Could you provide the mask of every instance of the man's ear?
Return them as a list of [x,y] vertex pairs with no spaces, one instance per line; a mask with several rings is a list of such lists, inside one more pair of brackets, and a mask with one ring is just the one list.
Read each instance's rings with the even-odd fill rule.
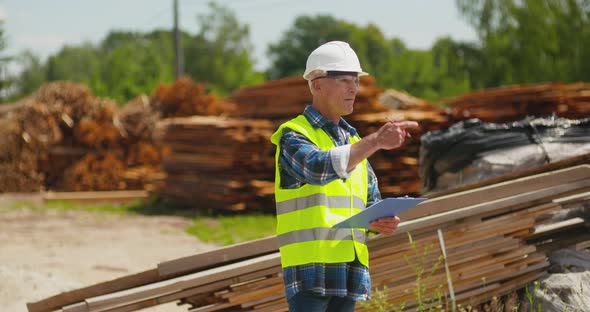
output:
[[317,80],[312,80],[311,83],[312,88],[314,92],[314,93],[320,91],[321,89],[321,85],[319,81]]

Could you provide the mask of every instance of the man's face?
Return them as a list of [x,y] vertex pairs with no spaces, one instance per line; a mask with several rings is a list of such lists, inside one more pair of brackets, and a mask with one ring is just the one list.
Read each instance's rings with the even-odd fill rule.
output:
[[333,115],[344,116],[351,114],[354,108],[354,103],[357,91],[358,91],[359,79],[356,75],[347,74],[337,75],[334,74],[316,78],[321,85],[320,95],[323,106],[331,112]]

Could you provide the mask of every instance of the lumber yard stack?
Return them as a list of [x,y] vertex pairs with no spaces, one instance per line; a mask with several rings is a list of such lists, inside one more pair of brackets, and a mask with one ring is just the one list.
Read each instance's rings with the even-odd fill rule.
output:
[[157,122],[163,118],[201,114],[219,114],[223,109],[223,101],[208,93],[204,85],[198,84],[187,78],[183,78],[170,85],[161,84],[151,97],[144,95],[137,96],[119,109],[114,101],[96,96],[84,85],[66,81],[51,82],[44,85],[32,95],[0,112],[0,192],[34,192],[42,190],[69,191],[91,191],[149,189],[155,187],[154,182],[162,179],[161,160],[167,152],[167,147],[154,145],[153,134]]
[[[405,305],[405,311],[415,311],[417,304],[413,294],[419,279],[422,283],[424,297],[431,297],[439,290],[448,301],[449,294],[441,250],[444,248],[457,303],[475,306],[490,299],[519,289],[546,274],[549,263],[547,257],[552,251],[569,246],[581,249],[590,247],[590,226],[587,216],[590,197],[590,165],[580,165],[528,176],[517,177],[507,181],[429,199],[401,215],[403,221],[395,235],[390,237],[372,237],[368,243],[371,257],[370,268],[374,288],[384,289],[390,304]],[[157,268],[80,289],[74,290],[28,304],[29,312],[40,312],[61,309],[65,312],[82,311],[131,311],[172,301],[179,301],[193,311],[287,311],[276,238],[270,237],[204,253],[160,263]],[[439,229],[444,242],[440,244]]]
[[274,131],[271,121],[260,119],[242,119],[208,116],[194,116],[192,117],[166,119],[158,126],[166,129],[159,132],[160,138],[170,149],[170,154],[164,158],[163,167],[166,174],[160,194],[169,200],[182,204],[190,205],[201,209],[230,210],[234,211],[247,209],[254,210],[274,209],[271,198],[275,188],[271,182],[267,182],[268,189],[264,189],[264,181],[272,181],[274,177],[274,149],[268,140]]
[[[46,187],[70,190],[80,190],[89,188],[100,190],[107,188],[120,189],[121,174],[125,166],[123,161],[124,153],[121,149],[123,135],[115,113],[116,107],[114,102],[96,97],[83,85],[70,82],[53,82],[43,86],[34,94],[25,100],[20,107],[3,115],[0,125],[2,136],[0,161],[3,173],[0,177],[0,192],[26,192],[38,191]],[[88,172],[96,169],[93,175]]]
[[506,122],[520,120],[528,116],[540,117],[554,114],[558,116],[573,119],[585,118],[590,116],[590,83],[576,83],[567,85],[560,83],[546,83],[548,84],[524,85],[515,85],[484,90],[465,94],[449,100],[449,113],[455,121],[471,118],[476,118],[488,122]]
[[[163,133],[161,143],[172,145],[171,154],[164,159],[164,169],[167,176],[160,193],[163,197],[181,204],[193,206],[197,203],[200,209],[251,210],[261,210],[274,211],[274,147],[270,141],[270,136],[281,123],[302,113],[304,109],[312,100],[307,81],[299,77],[276,80],[263,84],[238,90],[224,104],[224,118],[199,118],[163,121],[159,127]],[[370,160],[380,182],[380,188],[384,196],[416,195],[420,189],[418,158],[421,134],[448,126],[447,118],[442,111],[431,104],[398,91],[378,89],[373,78],[361,79],[361,86],[355,102],[355,112],[346,118],[363,136],[375,131],[389,118],[404,118],[418,121],[422,127],[412,132],[412,138],[405,147],[397,151],[379,151]],[[202,184],[214,181],[215,186],[214,197],[222,198],[221,202],[195,201],[195,189],[209,189]],[[241,158],[254,159],[246,168],[241,162]],[[247,124],[260,128],[256,131],[245,126]]]

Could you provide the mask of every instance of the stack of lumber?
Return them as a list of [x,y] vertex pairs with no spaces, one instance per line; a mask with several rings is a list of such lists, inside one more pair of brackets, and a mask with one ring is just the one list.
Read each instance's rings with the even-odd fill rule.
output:
[[[546,274],[549,252],[565,246],[587,246],[590,241],[590,224],[578,221],[571,213],[572,207],[587,206],[590,198],[590,165],[582,165],[508,181],[480,188],[430,199],[401,215],[402,221],[396,235],[389,237],[378,236],[368,240],[373,287],[382,289],[385,285],[388,303],[396,305],[405,304],[405,311],[414,311],[416,307],[415,296],[412,292],[419,286],[424,297],[432,297],[438,289],[448,299],[447,281],[441,258],[442,248],[438,232],[442,233],[444,248],[457,303],[475,306],[493,297],[511,293]],[[167,302],[179,300],[191,306],[191,311],[287,311],[276,239],[272,237],[162,263],[155,269],[57,295],[28,305],[29,312],[42,312],[62,308],[64,312],[83,311],[131,311]]]
[[450,113],[455,120],[461,120],[469,118],[476,118],[490,122],[506,122],[520,120],[528,116],[546,116],[554,114],[558,116],[573,119],[585,118],[590,116],[590,84],[584,83],[579,83],[567,85],[559,83],[549,83],[534,85],[516,85],[484,90],[461,95],[448,101]]
[[[164,157],[164,169],[167,176],[160,194],[179,203],[206,209],[223,209],[227,210],[260,209],[273,211],[274,149],[269,137],[279,124],[300,114],[312,100],[307,81],[299,77],[271,81],[262,85],[244,88],[233,94],[224,110],[228,118],[205,118],[179,119],[162,122],[160,141],[171,146],[171,155]],[[380,187],[384,196],[416,195],[420,187],[418,161],[420,136],[428,131],[437,130],[449,124],[443,112],[427,102],[394,90],[388,90],[386,101],[397,103],[398,109],[387,108],[379,102],[384,91],[376,86],[373,78],[363,78],[355,103],[355,113],[345,118],[365,136],[375,131],[389,118],[404,118],[418,121],[422,127],[412,132],[413,138],[405,147],[396,151],[379,151],[370,160],[380,180]],[[194,201],[194,189],[210,190],[206,201]],[[254,124],[260,131],[252,131],[244,125]],[[212,136],[216,138],[215,142],[206,139]]]
[[[268,82],[264,84],[250,87],[243,88],[235,92],[228,100],[234,103],[233,107],[227,111],[228,116],[232,117],[253,118],[264,118],[276,120],[283,120],[290,119],[302,113],[306,105],[312,103],[312,96],[309,89],[307,81],[300,77],[291,77]],[[388,110],[377,101],[377,95],[383,91],[376,86],[374,78],[368,77],[362,77],[360,87],[355,102],[355,114],[370,112],[378,112]]]
[[208,94],[205,86],[184,78],[170,85],[162,84],[155,90],[152,98],[141,95],[130,101],[119,110],[114,101],[97,97],[84,85],[72,82],[62,81],[47,83],[28,98],[2,111],[0,129],[0,192],[33,192],[45,189],[64,191],[95,191],[133,189],[151,189],[155,181],[162,179],[160,164],[168,149],[164,146],[156,146],[152,137],[156,123],[164,117],[200,114],[220,114],[224,109],[224,102],[219,100],[212,94]]
[[[166,176],[160,194],[167,198],[180,204],[193,205],[202,209],[235,210],[261,210],[274,211],[272,196],[268,196],[269,190],[264,190],[264,183],[257,183],[258,180],[272,181],[274,176],[274,150],[269,140],[274,128],[270,121],[258,119],[237,119],[209,116],[194,116],[185,118],[171,118],[164,121],[158,126],[164,128],[160,133],[160,140],[169,146],[171,153],[164,158],[163,165]],[[266,185],[271,187],[270,191],[272,195],[272,185]],[[261,197],[268,198],[264,201]]]
[[362,114],[352,116],[349,121],[363,136],[377,131],[383,124],[384,120],[391,119],[401,118],[418,122],[420,126],[418,129],[410,129],[410,133],[411,137],[407,138],[403,146],[397,149],[391,150],[381,150],[372,155],[369,160],[379,180],[379,187],[383,197],[388,197],[410,195],[416,196],[420,190],[419,167],[419,157],[421,137],[428,132],[443,129],[449,125],[448,118],[444,115],[442,111],[432,108],[423,110],[412,109],[408,110],[390,110],[382,113]]
[[223,108],[215,95],[207,92],[205,85],[194,82],[188,77],[184,77],[171,84],[160,84],[152,94],[152,105],[156,111],[161,112],[164,118],[171,117],[179,117],[197,115],[217,115],[223,112]]
[[[46,84],[25,101],[23,105],[4,116],[7,120],[0,125],[5,131],[7,143],[1,147],[3,156],[0,157],[3,168],[12,167],[10,174],[2,175],[0,191],[22,192],[27,191],[38,191],[46,187],[60,186],[64,189],[73,190],[86,187],[88,183],[77,183],[80,179],[80,173],[89,178],[94,175],[94,171],[83,171],[93,168],[86,164],[88,160],[82,159],[88,150],[109,149],[116,149],[120,147],[121,133],[116,122],[116,105],[112,101],[95,97],[85,86],[71,82],[60,81]],[[104,176],[116,176],[120,167],[98,166]],[[112,189],[111,180],[98,180],[99,186],[109,184],[108,189]],[[13,156],[19,154],[25,156],[15,160]],[[22,183],[23,179],[34,182],[30,184]]]
[[[418,121],[421,127],[411,132],[412,138],[405,146],[400,149],[392,151],[379,151],[369,159],[379,179],[381,192],[385,196],[417,195],[420,187],[418,164],[420,137],[427,132],[441,129],[450,125],[447,117],[444,112],[427,101],[413,97],[406,93],[390,89],[385,91],[377,87],[372,77],[363,77],[355,103],[355,112],[349,116],[345,117],[359,132],[363,136],[377,131],[387,119],[403,118]],[[277,125],[284,121],[300,114],[303,110],[312,100],[307,81],[299,77],[292,77],[269,82],[259,86],[244,88],[236,92],[230,99],[236,106],[227,114],[234,117],[265,118],[272,120]]]

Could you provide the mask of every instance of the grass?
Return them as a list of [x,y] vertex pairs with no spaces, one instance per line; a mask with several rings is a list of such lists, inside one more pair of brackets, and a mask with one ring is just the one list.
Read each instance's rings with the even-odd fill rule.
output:
[[272,235],[275,233],[276,219],[274,216],[261,214],[249,214],[247,215],[236,215],[209,217],[198,217],[193,219],[193,223],[191,227],[187,229],[187,233],[197,236],[202,242],[210,242],[222,245],[228,245],[236,243],[255,239]]
[[274,215],[258,213],[229,213],[223,214],[199,211],[165,202],[157,198],[154,198],[144,202],[138,201],[126,204],[81,204],[63,201],[53,201],[42,203],[27,201],[19,202],[0,207],[0,211],[22,210],[26,209],[39,212],[48,211],[85,211],[95,213],[121,214],[155,216],[176,216],[192,220],[190,227],[184,230],[187,234],[195,236],[204,242],[223,246],[273,235],[275,233],[276,219]]

